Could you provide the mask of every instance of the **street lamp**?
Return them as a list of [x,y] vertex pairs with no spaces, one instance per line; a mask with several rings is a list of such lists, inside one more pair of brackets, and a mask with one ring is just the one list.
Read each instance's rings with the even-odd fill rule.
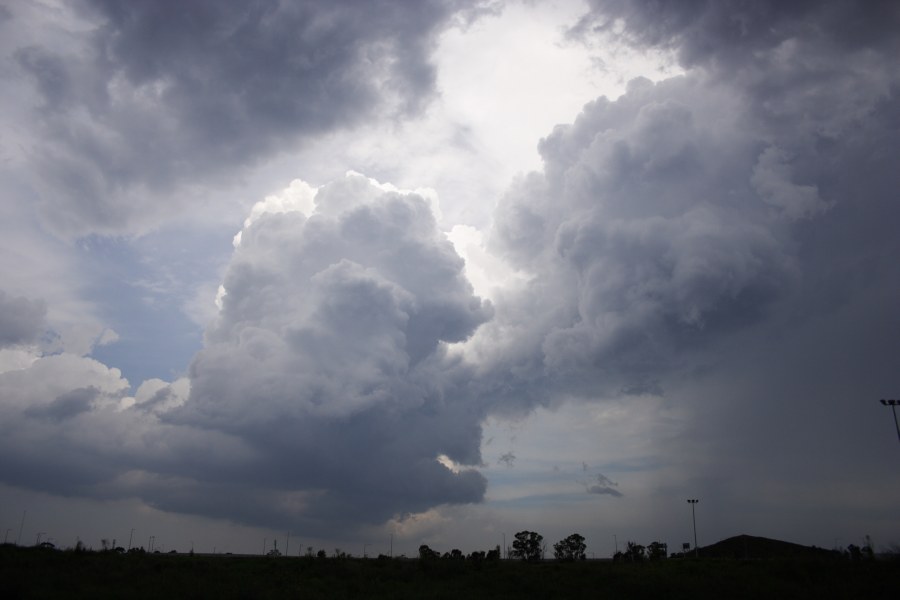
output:
[[900,440],[900,423],[897,418],[896,407],[900,404],[900,400],[894,399],[881,399],[880,401],[882,405],[891,406],[894,418],[898,436],[898,440]]
[[695,505],[700,501],[697,499],[688,499],[687,502],[691,504],[694,536],[695,557],[698,557],[699,553],[697,542],[696,522],[695,511]]

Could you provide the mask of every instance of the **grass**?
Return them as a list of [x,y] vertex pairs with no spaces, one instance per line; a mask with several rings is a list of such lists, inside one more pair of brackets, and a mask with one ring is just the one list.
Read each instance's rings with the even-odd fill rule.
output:
[[711,598],[865,598],[900,598],[900,561],[869,561],[789,559],[767,560],[668,560],[652,563],[626,564],[597,561],[529,564],[512,561],[475,564],[465,561],[442,560],[428,561],[411,560],[279,558],[195,555],[123,555],[95,552],[62,552],[5,546],[0,549],[0,587],[5,598],[211,598],[222,599],[347,598],[438,599],[563,597],[568,598],[698,599]]

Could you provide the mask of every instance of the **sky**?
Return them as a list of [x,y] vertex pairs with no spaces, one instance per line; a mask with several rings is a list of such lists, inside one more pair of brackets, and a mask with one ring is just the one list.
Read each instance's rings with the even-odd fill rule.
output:
[[700,546],[743,533],[832,548],[872,539],[877,549],[900,543],[898,433],[882,398],[898,398],[900,168],[900,8],[893,2],[550,0],[155,2],[19,0],[0,3],[0,526],[7,541],[132,545],[182,551],[257,553],[271,548],[415,555],[420,544],[469,552],[511,542],[516,531],[537,530],[549,545],[577,531],[586,538],[588,556],[607,557],[629,540],[680,547],[693,539],[692,497]]

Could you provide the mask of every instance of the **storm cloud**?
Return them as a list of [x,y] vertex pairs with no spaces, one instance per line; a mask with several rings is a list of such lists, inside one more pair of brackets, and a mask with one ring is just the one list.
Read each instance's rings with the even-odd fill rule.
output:
[[[231,176],[289,146],[329,131],[349,128],[372,119],[400,118],[417,112],[432,98],[435,73],[429,61],[436,35],[458,11],[453,2],[282,2],[270,0],[249,3],[193,2],[189,5],[146,1],[126,3],[85,0],[54,12],[24,3],[7,11],[11,16],[0,23],[8,39],[21,44],[12,51],[13,81],[34,98],[33,108],[22,115],[35,121],[37,135],[27,140],[29,167],[42,173],[32,184],[39,190],[43,218],[54,230],[65,236],[143,232],[181,209],[175,200],[187,197],[182,186]],[[41,34],[35,40],[22,39],[21,32],[37,28]]]
[[[574,32],[604,31],[584,24],[624,19],[624,37],[640,43],[676,44],[688,73],[655,84],[637,78],[615,102],[602,97],[588,104],[572,124],[559,126],[539,144],[546,168],[520,178],[500,201],[491,238],[492,248],[532,279],[521,291],[498,303],[497,319],[485,331],[486,344],[508,343],[509,353],[484,353],[497,358],[499,370],[519,369],[523,387],[548,386],[564,394],[662,393],[660,383],[668,374],[701,367],[705,349],[722,339],[774,319],[801,317],[793,311],[829,297],[858,276],[841,268],[851,262],[885,269],[874,280],[892,287],[897,269],[884,260],[896,245],[889,224],[897,175],[888,158],[896,152],[897,97],[897,76],[887,49],[898,42],[880,24],[872,37],[830,38],[822,28],[837,27],[836,7],[811,8],[801,16],[786,10],[785,20],[810,19],[817,27],[785,28],[783,36],[745,40],[754,50],[718,59],[716,40],[731,48],[727,35],[696,28],[696,23],[720,23],[723,13],[740,21],[741,11],[714,4],[664,5],[676,14],[659,22],[643,3],[599,3]],[[780,33],[782,10],[749,14]],[[644,29],[648,23],[683,23],[684,29],[657,31]],[[876,3],[862,20],[879,20],[887,10]],[[527,329],[517,326],[525,314],[535,319]],[[709,55],[700,55],[700,39]]]
[[[485,462],[481,431],[487,419],[524,418],[538,407],[597,406],[612,400],[626,422],[630,403],[643,402],[644,420],[667,419],[665,426],[632,429],[662,433],[610,463],[590,455],[603,473],[577,487],[581,501],[612,500],[626,490],[630,502],[700,496],[719,531],[741,524],[815,528],[788,498],[818,499],[820,522],[875,523],[897,533],[886,442],[875,442],[859,402],[891,394],[900,328],[900,238],[896,235],[900,114],[900,12],[888,2],[657,2],[597,0],[567,32],[568,44],[604,41],[672,52],[685,73],[659,81],[634,78],[619,98],[598,97],[538,142],[543,169],[518,176],[497,201],[484,252],[512,272],[487,300],[476,293],[466,276],[466,264],[438,223],[440,203],[432,192],[402,190],[356,173],[317,187],[297,178],[286,192],[253,207],[223,268],[216,312],[184,376],[133,383],[100,361],[69,353],[29,354],[0,374],[0,477],[11,486],[100,499],[133,498],[158,509],[336,537],[417,518],[442,507],[484,502],[491,468],[513,482],[527,461],[521,445]],[[423,111],[436,92],[430,52],[440,32],[467,6],[441,2],[193,4],[84,2],[69,15],[83,32],[53,43],[17,44],[7,65],[37,124],[26,161],[46,182],[33,183],[43,224],[62,237],[136,232],[180,207],[179,189],[238,179],[254,164],[370,120],[404,120]],[[0,291],[0,346],[20,352],[46,332],[46,305]],[[10,32],[36,8],[10,8],[0,26]],[[643,489],[626,479],[634,474],[657,478]],[[45,15],[36,27],[53,32],[60,24]]]

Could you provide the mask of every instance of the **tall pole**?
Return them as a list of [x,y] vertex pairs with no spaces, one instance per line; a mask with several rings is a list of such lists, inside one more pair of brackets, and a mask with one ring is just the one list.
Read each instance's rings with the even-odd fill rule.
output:
[[393,555],[393,533],[391,533],[390,536],[390,556],[392,559]]
[[695,512],[695,505],[700,501],[697,499],[688,499],[687,502],[691,504],[694,536],[695,557],[699,557],[699,551],[697,543],[696,521]]
[[508,555],[506,543],[506,538],[505,533],[506,532],[502,533],[503,538],[503,542],[504,548],[503,546],[503,551],[501,554],[502,557],[508,559]]
[[130,533],[128,549],[130,551],[132,545],[133,535],[133,534],[135,530],[136,529],[132,528]]
[[887,406],[891,406],[894,418],[896,428],[898,436],[898,440],[900,440],[900,423],[898,420],[896,410],[896,405],[900,404],[900,400],[894,399],[881,399],[880,401],[883,405]]
[[11,528],[7,528],[4,539],[4,545],[6,544],[8,539],[8,535],[11,530]]
[[23,515],[21,520],[19,533],[17,539],[16,546],[20,545],[21,541],[21,538],[25,520],[27,510],[23,510]]
[[614,534],[614,546],[615,550],[614,551],[614,555],[618,553],[617,536],[618,535]]
[[286,558],[289,554],[289,545],[290,533],[288,530],[286,538],[285,553]]

